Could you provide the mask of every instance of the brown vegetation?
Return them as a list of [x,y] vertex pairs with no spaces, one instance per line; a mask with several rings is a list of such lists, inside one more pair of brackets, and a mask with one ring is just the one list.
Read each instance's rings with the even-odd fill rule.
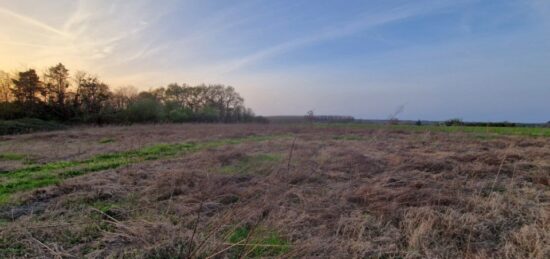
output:
[[[550,254],[550,143],[547,138],[491,135],[483,138],[471,134],[340,127],[317,127],[313,125],[150,125],[125,127],[79,128],[64,131],[4,137],[0,146],[0,152],[26,154],[37,162],[83,159],[97,154],[135,149],[152,144],[232,138],[253,135],[273,135],[265,141],[247,142],[199,150],[195,152],[159,160],[143,162],[67,179],[59,185],[19,194],[20,203],[1,207],[0,255],[28,257],[100,257],[115,256],[165,258],[169,256],[234,258],[282,256],[286,257],[485,258],[548,258]],[[8,167],[7,162],[0,160],[0,167]]]

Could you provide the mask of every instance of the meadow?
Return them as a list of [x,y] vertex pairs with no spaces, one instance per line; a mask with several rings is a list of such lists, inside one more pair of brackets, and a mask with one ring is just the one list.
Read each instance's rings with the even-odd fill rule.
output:
[[294,257],[371,258],[549,258],[550,252],[550,128],[447,127],[435,126],[378,125],[342,123],[338,124],[160,124],[98,127],[86,126],[26,134],[0,136],[0,257],[116,258],[217,258]]

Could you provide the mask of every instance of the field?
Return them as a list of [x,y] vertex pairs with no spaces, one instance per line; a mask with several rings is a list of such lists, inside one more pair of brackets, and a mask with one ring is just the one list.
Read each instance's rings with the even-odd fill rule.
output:
[[328,258],[550,258],[550,130],[542,128],[422,127],[344,124],[161,124],[154,125],[83,127],[57,131],[0,137],[0,257],[186,258],[313,257]]

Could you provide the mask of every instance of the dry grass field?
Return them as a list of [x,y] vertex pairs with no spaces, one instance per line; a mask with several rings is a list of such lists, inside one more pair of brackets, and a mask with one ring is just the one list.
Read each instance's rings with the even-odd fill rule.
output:
[[247,258],[252,257],[397,258],[550,258],[550,138],[485,132],[439,131],[426,128],[340,126],[296,125],[264,125],[166,124],[152,125],[72,128],[68,130],[0,137],[0,257],[93,258]]

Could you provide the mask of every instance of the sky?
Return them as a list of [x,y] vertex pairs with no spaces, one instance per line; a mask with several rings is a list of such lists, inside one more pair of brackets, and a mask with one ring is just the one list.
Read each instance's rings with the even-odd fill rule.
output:
[[222,84],[234,86],[245,99],[245,104],[261,115],[303,115],[311,109],[317,114],[350,115],[359,118],[384,119],[403,106],[400,119],[444,120],[451,118],[461,118],[468,121],[494,121],[545,122],[550,120],[550,0],[349,0],[345,1],[309,0],[268,0],[230,1],[188,0],[174,1],[134,0],[130,1],[102,0],[12,1],[0,0],[0,70],[11,72],[32,68],[42,71],[47,67],[62,62],[72,71],[83,70],[98,75],[114,88],[129,85],[145,90],[174,82],[193,84]]

